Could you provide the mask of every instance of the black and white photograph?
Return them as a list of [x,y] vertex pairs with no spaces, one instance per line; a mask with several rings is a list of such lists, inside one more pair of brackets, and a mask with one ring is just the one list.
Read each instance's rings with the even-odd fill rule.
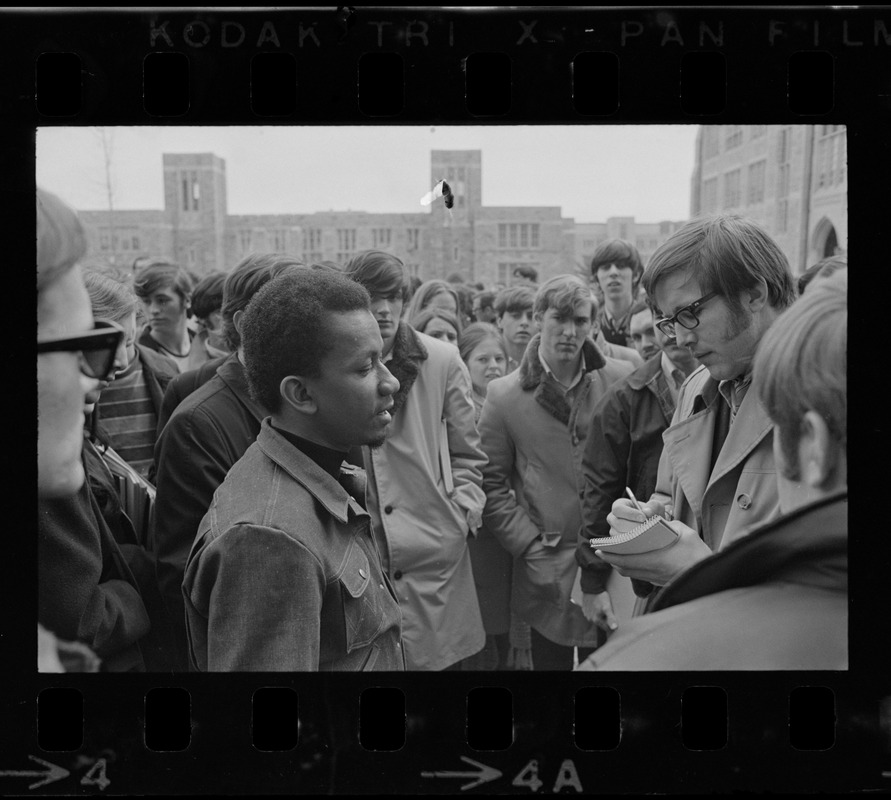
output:
[[[16,281],[36,262],[37,373],[23,380],[9,368],[9,398],[33,389],[34,424],[8,416],[9,496],[15,518],[37,521],[5,537],[0,791],[11,794],[659,794],[887,791],[891,777],[891,686],[885,664],[883,492],[884,406],[876,379],[888,213],[891,14],[878,7],[274,7],[11,9],[0,10],[0,112],[5,189],[10,199],[11,351],[29,323]],[[854,337],[854,406],[848,413],[848,333]],[[848,258],[855,262],[855,317],[848,324]]]
[[[113,671],[845,669],[847,665],[845,286],[847,238],[846,130],[843,125],[538,126],[42,128],[37,131],[36,182],[81,233],[79,267],[107,350],[84,402],[83,485],[75,496],[48,499],[40,517],[40,633],[83,651],[86,664]],[[762,377],[755,370],[759,343],[812,286],[836,292],[761,349]],[[643,522],[669,539],[616,549]],[[811,476],[799,461],[819,443],[819,470]],[[107,336],[111,329],[124,331],[112,359]]]

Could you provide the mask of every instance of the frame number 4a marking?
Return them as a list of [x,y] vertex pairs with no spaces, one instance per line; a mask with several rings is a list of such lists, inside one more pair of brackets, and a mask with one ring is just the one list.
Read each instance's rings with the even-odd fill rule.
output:
[[[583,789],[574,764],[572,760],[566,758],[561,764],[551,793],[558,793],[565,787],[571,787],[578,793],[582,793]],[[538,761],[534,759],[527,763],[511,782],[513,786],[529,788],[535,794],[545,785],[539,777],[539,770]]]

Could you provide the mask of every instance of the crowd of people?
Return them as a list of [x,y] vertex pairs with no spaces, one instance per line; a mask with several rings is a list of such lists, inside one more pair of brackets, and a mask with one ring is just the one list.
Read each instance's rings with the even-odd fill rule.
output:
[[[632,243],[603,242],[582,274],[560,274],[542,281],[527,268],[507,287],[408,278],[400,258],[379,250],[361,251],[344,264],[308,263],[285,253],[253,253],[228,272],[196,277],[168,259],[148,259],[126,275],[86,267],[86,238],[75,213],[54,195],[37,190],[39,670],[46,671],[140,671],[842,669],[847,666],[846,370],[847,272],[844,256],[816,264],[796,281],[781,249],[757,223],[735,215],[694,219],[668,238],[644,265]],[[657,515],[677,534],[669,547],[627,555],[591,545],[591,539],[625,534]]]

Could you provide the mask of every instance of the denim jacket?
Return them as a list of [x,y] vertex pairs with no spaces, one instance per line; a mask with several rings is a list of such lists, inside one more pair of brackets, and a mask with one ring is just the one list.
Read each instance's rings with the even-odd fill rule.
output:
[[266,418],[256,441],[227,474],[200,526],[186,566],[183,588],[191,665],[199,671],[349,671],[405,669],[401,643],[401,612],[372,536],[369,515],[356,499],[364,494],[364,471],[344,464],[340,483],[273,429]]

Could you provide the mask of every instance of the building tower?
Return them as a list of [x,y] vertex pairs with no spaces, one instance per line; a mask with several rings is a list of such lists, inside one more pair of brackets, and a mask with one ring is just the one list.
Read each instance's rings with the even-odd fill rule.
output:
[[430,226],[430,263],[425,271],[424,278],[445,278],[457,272],[467,282],[475,282],[474,221],[482,204],[481,189],[481,150],[459,150],[455,151],[433,150],[431,154],[431,187],[443,179],[448,183],[454,195],[453,209],[446,209],[445,204],[439,199],[432,207]]
[[171,228],[174,260],[189,271],[202,275],[225,267],[224,246],[227,211],[225,161],[212,153],[191,154],[163,154],[165,205],[165,221]]

